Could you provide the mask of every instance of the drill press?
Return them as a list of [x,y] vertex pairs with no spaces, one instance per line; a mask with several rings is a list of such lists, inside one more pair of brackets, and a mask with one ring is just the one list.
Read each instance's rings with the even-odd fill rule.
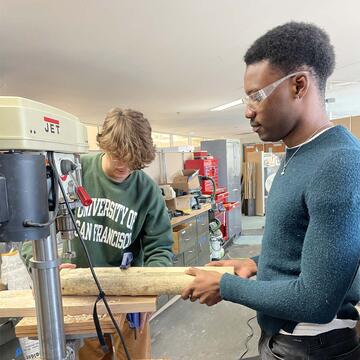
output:
[[[31,263],[31,270],[34,286],[41,359],[66,359],[62,305],[59,274],[56,235],[59,231],[63,239],[69,242],[73,237],[74,228],[69,215],[69,211],[75,211],[76,207],[89,205],[92,201],[81,186],[81,169],[79,159],[80,153],[86,153],[88,148],[86,128],[77,118],[59,109],[26,99],[17,97],[0,97],[0,242],[19,242],[32,240],[33,256]],[[67,258],[75,256],[68,244]],[[59,181],[65,191],[65,195],[59,193]]]

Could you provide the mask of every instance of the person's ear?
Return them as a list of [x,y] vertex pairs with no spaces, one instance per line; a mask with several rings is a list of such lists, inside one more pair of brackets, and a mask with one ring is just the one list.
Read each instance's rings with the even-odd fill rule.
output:
[[302,99],[307,93],[309,88],[309,78],[306,73],[305,73],[295,76],[293,84],[295,84],[293,86],[294,98],[298,99]]

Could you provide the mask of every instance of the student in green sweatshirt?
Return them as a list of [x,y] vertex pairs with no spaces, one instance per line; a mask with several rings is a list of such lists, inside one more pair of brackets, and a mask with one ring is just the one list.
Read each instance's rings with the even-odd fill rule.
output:
[[[141,169],[153,161],[155,157],[155,151],[151,135],[151,128],[149,123],[140,112],[115,108],[108,113],[100,133],[97,138],[98,143],[103,152],[93,155],[87,155],[81,158],[83,184],[93,201],[91,206],[77,209],[77,224],[95,266],[119,266],[124,252],[132,252],[134,257],[133,266],[172,266],[172,234],[170,220],[159,188]],[[132,359],[143,359],[151,357],[150,344],[150,335],[147,314],[142,314],[142,333],[135,339],[132,331],[123,317],[120,321],[122,331]],[[100,349],[97,338],[85,341],[85,346],[79,350],[80,360],[106,359],[98,354]],[[88,267],[85,255],[79,240],[75,239],[72,244],[77,256],[72,262],[79,267]],[[114,342],[117,359],[126,359],[119,337],[115,336]]]
[[[172,232],[169,217],[159,187],[141,170],[155,159],[155,150],[151,135],[151,126],[141,112],[116,108],[107,113],[101,132],[96,139],[102,152],[81,157],[82,175],[83,185],[94,202],[90,206],[77,209],[76,214],[77,224],[88,250],[94,266],[120,266],[124,252],[132,252],[134,257],[132,266],[172,266]],[[135,339],[133,330],[129,327],[124,315],[118,321],[132,360],[151,358],[150,336],[148,320],[149,314],[141,314],[141,329]],[[112,359],[112,354],[103,354],[97,338],[84,340],[84,345],[79,351],[79,360]],[[70,261],[77,267],[89,267],[80,240],[76,237],[71,244],[77,256]],[[126,359],[120,339],[114,334],[114,345],[117,359]],[[112,349],[110,337],[106,339],[110,349]],[[59,268],[72,266],[63,263]]]

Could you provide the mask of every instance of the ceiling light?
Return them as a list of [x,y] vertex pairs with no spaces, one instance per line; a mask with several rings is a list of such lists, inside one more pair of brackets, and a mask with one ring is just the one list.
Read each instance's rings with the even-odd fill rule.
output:
[[212,109],[209,110],[211,111],[220,111],[236,106],[244,103],[242,99],[238,99],[238,100],[233,101],[229,103],[216,107]]

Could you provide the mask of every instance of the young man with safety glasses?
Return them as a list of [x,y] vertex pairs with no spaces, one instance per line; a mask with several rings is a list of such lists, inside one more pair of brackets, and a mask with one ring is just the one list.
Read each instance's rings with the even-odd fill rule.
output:
[[[254,42],[245,55],[246,70],[244,79],[246,114],[253,129],[263,141],[283,141],[287,147],[285,158],[273,182],[268,201],[265,227],[260,256],[251,259],[227,260],[209,263],[213,266],[234,265],[236,275],[224,275],[192,269],[188,273],[194,276],[194,281],[181,295],[185,299],[213,305],[223,299],[244,305],[256,310],[262,333],[259,345],[260,359],[360,359],[360,347],[355,328],[359,316],[355,306],[360,299],[360,280],[358,269],[360,250],[360,145],[358,140],[342,126],[335,126],[328,120],[325,108],[325,90],[327,78],[332,74],[335,64],[335,55],[327,34],[316,26],[310,24],[291,22],[273,29]],[[256,281],[248,279],[256,274]]]

